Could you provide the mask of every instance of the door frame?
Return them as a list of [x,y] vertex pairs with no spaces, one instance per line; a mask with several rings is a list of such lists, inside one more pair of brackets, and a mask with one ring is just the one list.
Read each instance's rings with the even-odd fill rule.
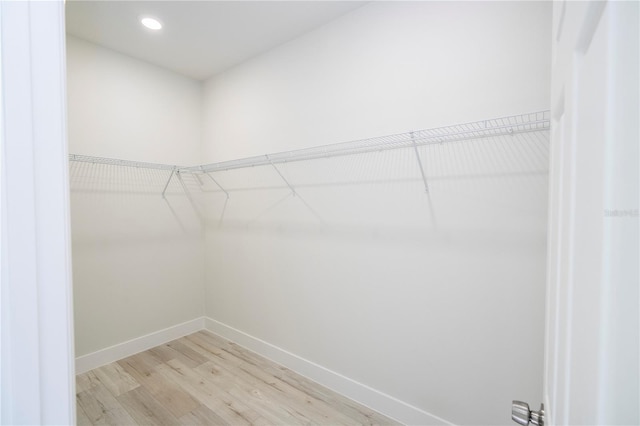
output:
[[584,2],[558,1],[553,4],[551,115],[551,149],[547,280],[544,396],[546,424],[637,424],[640,419],[639,359],[640,355],[639,298],[639,185],[640,91],[638,82],[640,46],[640,8],[637,2],[615,1],[594,1]]
[[0,380],[2,384],[2,395],[0,399],[0,424],[75,424],[75,387],[72,286],[66,110],[66,70],[64,1],[57,0],[44,2],[0,2],[0,135],[1,144],[0,157],[1,204],[0,215],[1,252],[0,281]]

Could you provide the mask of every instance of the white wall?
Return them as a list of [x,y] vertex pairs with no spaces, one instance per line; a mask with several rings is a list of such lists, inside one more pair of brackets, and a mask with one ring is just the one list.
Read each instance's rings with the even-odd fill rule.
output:
[[548,108],[550,24],[550,5],[531,2],[378,2],[361,8],[308,34],[207,81],[205,86],[204,157],[209,162],[296,148],[364,138]]
[[[166,201],[160,195],[170,172],[73,163],[70,170],[71,188],[76,355],[80,356],[199,317],[203,314],[203,241],[201,229],[190,205],[174,181]],[[173,164],[188,165],[198,162],[201,142],[201,86],[198,82],[73,37],[67,36],[69,147],[70,153]]]
[[[424,192],[413,152],[396,151],[285,165],[280,169],[323,223],[296,197],[287,197],[288,191],[273,169],[265,168],[216,173],[216,177],[231,193],[226,206],[221,192],[210,194],[207,236],[206,273],[208,316],[430,413],[459,424],[508,424],[511,399],[521,399],[535,403],[541,399],[544,295],[548,139],[510,136],[465,144],[421,148],[431,186],[430,203]],[[538,110],[549,109],[550,4],[515,2],[487,3],[375,2],[207,81],[204,88],[203,157],[210,162]]]
[[190,165],[200,161],[201,130],[201,83],[197,81],[80,39],[67,34],[69,86],[69,148],[71,153],[171,164]]

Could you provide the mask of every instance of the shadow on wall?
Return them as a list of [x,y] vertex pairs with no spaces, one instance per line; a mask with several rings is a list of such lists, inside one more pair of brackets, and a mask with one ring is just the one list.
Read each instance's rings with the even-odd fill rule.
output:
[[[70,183],[72,210],[73,236],[75,241],[94,242],[102,244],[121,239],[130,241],[138,239],[153,239],[164,240],[199,234],[202,229],[198,210],[192,199],[185,196],[184,190],[177,179],[172,179],[163,198],[161,194],[170,176],[171,171],[103,164],[97,164],[71,161],[70,166]],[[185,186],[198,191],[191,179],[185,179]]]
[[[295,237],[331,237],[385,242],[449,244],[459,239],[502,239],[515,243],[524,239],[545,239],[549,135],[548,131],[535,132],[421,146],[417,153],[411,148],[407,148],[231,170],[204,175],[183,173],[180,180],[173,176],[167,188],[166,197],[160,196],[170,176],[169,171],[100,164],[71,163],[71,188],[76,207],[86,211],[76,216],[92,222],[88,227],[74,221],[76,238],[95,239],[100,231],[102,242],[124,236],[153,234],[160,238],[201,232],[203,226],[222,232],[269,232]],[[104,226],[95,227],[96,220]]]
[[[198,200],[206,206],[206,311],[212,318],[389,395],[460,424],[507,424],[510,399],[542,388],[540,383],[531,381],[531,369],[518,369],[518,365],[541,366],[541,353],[545,268],[547,185],[549,134],[545,131],[420,146],[418,150],[426,178],[427,193],[413,147],[297,162],[270,165],[212,173],[215,179],[229,193],[229,197],[213,184],[205,186]],[[459,400],[475,401],[472,418],[460,411]],[[526,342],[513,346],[513,335],[527,335]]]
[[[71,175],[77,353],[84,354],[150,332],[157,321],[164,327],[204,314],[415,406],[456,419],[460,400],[476,400],[484,424],[503,422],[502,409],[516,396],[533,399],[525,387],[542,388],[521,365],[540,365],[542,332],[549,134],[543,131],[417,147],[427,181],[427,194],[414,149],[400,149],[279,164],[216,172],[211,177],[183,174],[184,187],[173,177],[164,200],[161,194],[171,172],[166,171],[72,162]],[[512,345],[513,335],[528,335],[521,345]]]

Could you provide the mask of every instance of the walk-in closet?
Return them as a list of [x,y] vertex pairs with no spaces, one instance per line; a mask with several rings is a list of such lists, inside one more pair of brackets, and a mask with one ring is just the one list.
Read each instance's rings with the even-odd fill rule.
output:
[[528,401],[536,410],[543,396],[550,165],[553,19],[551,2],[406,2],[66,1],[66,68],[77,419],[79,424],[461,424],[510,424],[513,400]]
[[134,1],[0,1],[0,424],[161,425],[628,425],[640,423],[640,119],[640,2],[633,1]]

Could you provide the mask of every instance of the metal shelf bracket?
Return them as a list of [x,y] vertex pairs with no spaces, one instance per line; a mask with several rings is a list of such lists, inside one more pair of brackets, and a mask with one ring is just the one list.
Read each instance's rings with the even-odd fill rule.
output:
[[415,133],[411,131],[411,137],[412,143],[418,164],[419,168],[424,184],[425,188],[425,192],[428,194],[429,193],[429,189],[425,173],[418,149],[418,146],[415,139]]
[[[220,184],[210,173],[206,172],[203,171],[204,174],[209,177],[210,180],[219,188],[225,193],[227,200],[230,197],[228,191],[223,188]],[[202,170],[202,165],[201,168]]]
[[267,160],[282,179],[292,192],[292,195],[295,196],[297,195],[295,189],[288,181],[271,160],[269,157],[269,155],[265,155],[265,156]]
[[165,185],[161,195],[162,195],[162,198],[166,198],[165,195],[166,192],[174,174],[176,173],[176,167],[174,167],[171,171],[170,175]]

